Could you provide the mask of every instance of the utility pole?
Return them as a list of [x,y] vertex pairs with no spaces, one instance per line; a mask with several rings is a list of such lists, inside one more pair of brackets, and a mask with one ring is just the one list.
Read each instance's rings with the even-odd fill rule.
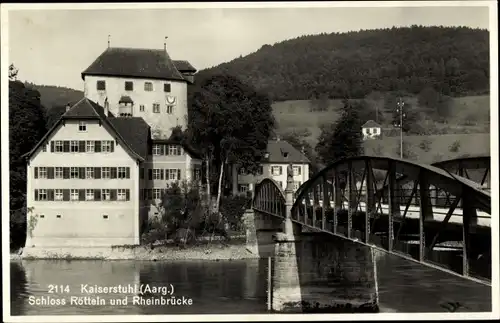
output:
[[399,113],[399,117],[400,137],[400,158],[403,159],[403,118],[405,115],[403,111],[404,104],[405,104],[403,100],[400,98],[399,98],[397,103],[397,107],[396,112]]

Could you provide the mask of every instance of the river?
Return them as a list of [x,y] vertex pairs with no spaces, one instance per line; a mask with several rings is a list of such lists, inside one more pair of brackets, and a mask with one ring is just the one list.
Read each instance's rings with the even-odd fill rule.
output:
[[[123,261],[80,261],[28,260],[11,262],[11,315],[99,315],[194,314],[256,314],[267,313],[266,297],[267,283],[267,260],[249,259],[234,261],[193,261],[157,262]],[[381,312],[447,312],[448,303],[460,302],[462,311],[491,311],[491,288],[480,284],[386,254],[381,254],[377,259],[377,276]],[[82,284],[87,291],[93,286],[129,285],[133,286],[143,284],[155,287],[164,286],[174,286],[173,294],[179,299],[184,298],[185,304],[172,306],[132,304],[133,297],[138,295],[134,292],[128,291],[116,294],[100,294],[100,299],[108,305],[85,305],[82,292]],[[35,305],[35,301],[48,303],[49,297],[53,302],[66,300],[66,305]],[[127,304],[118,304],[110,305],[110,301],[127,299]],[[155,296],[144,296],[143,300],[152,299],[160,299],[159,294]],[[54,293],[47,293],[51,285]],[[163,299],[172,299],[171,295],[166,295]],[[186,305],[190,298],[193,305]]]

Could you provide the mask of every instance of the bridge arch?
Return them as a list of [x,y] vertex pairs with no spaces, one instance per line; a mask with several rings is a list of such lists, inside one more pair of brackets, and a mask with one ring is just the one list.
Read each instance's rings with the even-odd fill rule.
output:
[[286,217],[285,195],[281,187],[277,182],[270,178],[266,178],[256,184],[254,194],[255,194],[252,200],[252,206],[255,210],[272,215],[277,215],[282,217]]

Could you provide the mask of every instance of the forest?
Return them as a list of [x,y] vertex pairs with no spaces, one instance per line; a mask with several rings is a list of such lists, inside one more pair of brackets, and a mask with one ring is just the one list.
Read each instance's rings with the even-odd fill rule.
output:
[[196,78],[203,78],[208,75],[224,73],[236,76],[244,82],[252,85],[258,90],[268,94],[273,101],[298,100],[308,100],[324,97],[332,99],[355,98],[363,98],[373,91],[384,92],[405,92],[409,94],[419,94],[424,87],[431,87],[438,92],[453,97],[489,94],[489,31],[462,27],[434,27],[412,26],[413,27],[370,30],[356,32],[309,35],[287,40],[271,45],[265,45],[252,54],[200,71]]

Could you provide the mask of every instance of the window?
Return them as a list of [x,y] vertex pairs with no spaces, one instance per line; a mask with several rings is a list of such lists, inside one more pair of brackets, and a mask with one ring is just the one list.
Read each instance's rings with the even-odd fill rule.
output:
[[246,193],[249,189],[249,185],[247,184],[239,184],[238,187],[238,191],[241,193]]
[[180,147],[176,145],[169,145],[168,149],[169,151],[169,155],[181,155]]
[[86,170],[86,178],[89,179],[93,179],[94,177],[94,168],[92,167],[87,167]]
[[157,144],[156,144],[154,145],[153,146],[153,150],[152,148],[153,155],[161,155],[161,146]]
[[117,176],[118,178],[122,179],[127,178],[127,171],[126,167],[118,167]]
[[80,132],[84,132],[87,131],[87,126],[85,122],[80,122],[79,125],[79,130]]
[[281,175],[282,173],[282,167],[280,166],[272,166],[272,175]]
[[55,152],[63,152],[63,141],[55,141]]
[[153,84],[150,82],[145,82],[144,85],[144,90],[147,91],[153,91]]
[[166,109],[166,113],[168,114],[172,114],[173,112],[173,107],[172,105],[168,105]]
[[44,201],[48,200],[48,196],[47,191],[46,189],[39,189],[38,196],[38,200],[40,201]]
[[43,213],[41,216],[40,214],[40,218],[44,218],[44,217]]
[[299,166],[293,166],[293,176],[296,176],[301,175],[301,167]]
[[126,81],[125,84],[125,90],[128,91],[133,91],[133,82],[129,81]]
[[245,168],[241,167],[240,169],[239,167],[239,174],[241,175],[245,175],[246,173],[246,172]]
[[111,149],[112,141],[102,141],[101,146],[101,151],[104,152],[112,152]]
[[110,179],[111,177],[111,171],[110,167],[102,167],[101,170],[101,178],[106,179]]
[[180,176],[180,170],[178,169],[171,169],[167,170],[169,171],[168,179],[171,180],[181,179],[179,178]]
[[160,104],[156,103],[154,103],[153,106],[153,113],[160,113]]
[[94,141],[86,141],[86,152],[95,152],[95,145]]
[[79,193],[77,189],[71,189],[70,192],[70,198],[72,201],[76,201],[79,200]]
[[299,189],[298,188],[301,186],[301,182],[299,181],[294,181],[293,186],[293,188],[295,191]]
[[92,189],[87,189],[86,191],[86,195],[85,199],[88,201],[90,201],[94,200],[94,190]]
[[171,92],[171,85],[167,83],[165,83],[164,86],[164,92]]
[[200,169],[194,169],[194,175],[193,173],[194,180],[200,180],[201,176],[201,172]]
[[78,141],[70,141],[70,152],[78,152],[79,150],[79,145]]
[[62,201],[63,199],[63,190],[61,189],[55,189],[54,196],[55,200],[58,201]]
[[43,152],[46,152],[47,150],[47,145],[45,144],[43,144],[42,149]]
[[153,179],[156,180],[160,180],[161,178],[161,170],[159,169],[153,169]]
[[58,179],[62,179],[63,177],[63,167],[55,167],[55,178]]
[[45,167],[39,167],[38,173],[38,177],[41,178],[47,178],[47,168]]
[[97,90],[101,91],[106,89],[106,85],[105,81],[101,80],[99,81],[97,81]]
[[153,189],[153,199],[161,199],[161,189]]
[[263,166],[259,166],[257,173],[257,175],[263,175]]
[[283,182],[281,181],[279,181],[277,182],[280,188],[283,188]]
[[108,219],[108,215],[103,215],[104,220],[105,219]]
[[107,201],[111,200],[110,199],[110,189],[102,189],[101,192],[101,196],[102,200]]
[[126,199],[126,190],[124,189],[118,189],[117,192],[117,200],[121,201],[125,201]]
[[79,168],[77,167],[71,167],[70,170],[70,178],[73,179],[78,178],[79,176]]
[[144,112],[145,108],[145,106],[144,105],[140,105],[140,112]]

